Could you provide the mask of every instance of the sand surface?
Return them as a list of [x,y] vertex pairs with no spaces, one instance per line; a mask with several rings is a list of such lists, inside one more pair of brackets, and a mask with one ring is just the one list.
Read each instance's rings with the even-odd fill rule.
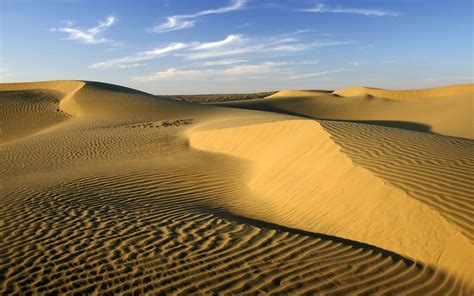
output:
[[350,88],[329,93],[282,91],[264,99],[200,105],[152,95],[128,88],[95,82],[71,81],[0,84],[1,152],[0,223],[0,289],[2,293],[165,293],[182,295],[219,293],[226,294],[413,294],[468,295],[474,293],[473,201],[474,177],[473,85],[458,85],[426,90],[395,91],[367,88]]

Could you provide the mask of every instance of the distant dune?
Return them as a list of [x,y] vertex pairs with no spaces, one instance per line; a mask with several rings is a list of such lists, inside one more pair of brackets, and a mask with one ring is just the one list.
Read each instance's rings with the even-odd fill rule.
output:
[[447,96],[468,95],[472,95],[474,92],[474,84],[458,84],[460,85],[455,85],[425,89],[407,90],[392,90],[364,87],[355,87],[338,90],[333,92],[334,94],[347,97],[362,95],[368,95],[398,100],[408,100],[424,98],[443,97]]
[[[264,100],[240,101],[221,103],[220,106],[224,106],[275,112],[299,116],[313,119],[336,120],[364,123],[439,134],[470,139],[474,139],[473,102],[474,89],[472,85],[457,85],[432,89],[403,91],[394,91],[364,88],[347,89],[333,92],[333,94],[307,92],[301,91],[283,91],[275,94]],[[374,96],[378,93],[382,96]]]
[[88,81],[51,81],[47,82],[0,84],[0,114],[2,121],[0,152],[2,156],[0,198],[0,288],[3,294],[125,293],[200,294],[356,294],[469,295],[474,293],[473,256],[474,129],[473,122],[474,85],[458,85],[422,90],[395,91],[370,88],[350,88],[332,92],[282,91],[262,99],[200,104],[150,94],[120,86]]

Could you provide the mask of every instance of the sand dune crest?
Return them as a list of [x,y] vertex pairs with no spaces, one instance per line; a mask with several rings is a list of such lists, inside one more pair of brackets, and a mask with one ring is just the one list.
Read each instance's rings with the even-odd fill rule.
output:
[[[248,186],[266,201],[267,215],[255,218],[310,231],[325,233],[358,241],[363,241],[407,256],[455,270],[467,280],[471,277],[471,254],[474,250],[470,241],[440,215],[401,190],[389,186],[366,170],[354,165],[349,157],[341,152],[341,148],[331,139],[331,135],[322,128],[320,124],[312,121],[290,120],[233,128],[213,129],[212,125],[190,133],[190,144],[195,147],[229,154],[256,162],[254,174]],[[451,249],[452,244],[470,252],[459,253]],[[459,266],[453,266],[453,258],[458,256]],[[439,260],[443,256],[451,259],[446,262]],[[237,212],[246,212],[246,209],[238,209]],[[390,228],[390,235],[385,234]]]

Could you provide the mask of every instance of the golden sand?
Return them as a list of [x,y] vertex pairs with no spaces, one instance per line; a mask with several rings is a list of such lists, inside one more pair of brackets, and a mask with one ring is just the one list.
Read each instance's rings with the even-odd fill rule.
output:
[[200,293],[245,294],[345,294],[376,293],[466,295],[473,293],[473,199],[474,184],[473,85],[461,85],[425,90],[395,91],[366,88],[343,89],[332,94],[296,91],[284,91],[261,100],[201,105],[177,101],[118,86],[94,82],[72,81],[0,84],[0,115],[2,119],[0,210],[0,290],[4,293],[169,293],[185,295]]

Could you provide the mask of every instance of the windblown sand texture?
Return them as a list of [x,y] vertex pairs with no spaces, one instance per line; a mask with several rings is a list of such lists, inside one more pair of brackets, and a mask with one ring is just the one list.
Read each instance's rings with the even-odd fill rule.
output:
[[474,293],[473,202],[474,176],[473,85],[459,85],[417,91],[394,91],[366,88],[343,89],[332,93],[282,91],[264,99],[200,105],[157,96],[118,86],[94,82],[71,81],[0,84],[1,152],[0,225],[0,289],[2,294],[23,293],[90,293],[235,294],[412,294],[469,295]]

